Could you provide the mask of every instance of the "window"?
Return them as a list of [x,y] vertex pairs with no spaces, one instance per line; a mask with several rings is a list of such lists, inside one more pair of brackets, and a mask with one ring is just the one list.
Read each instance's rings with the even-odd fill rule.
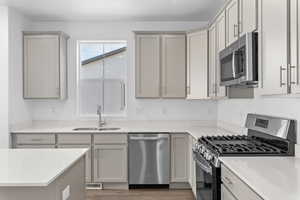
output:
[[125,114],[125,95],[126,69],[127,62],[126,57],[126,51],[127,43],[123,41],[80,41],[78,44],[78,54],[79,59],[78,70],[78,111],[80,116],[84,117],[95,116],[98,105],[101,105],[103,114],[107,116],[119,116]]

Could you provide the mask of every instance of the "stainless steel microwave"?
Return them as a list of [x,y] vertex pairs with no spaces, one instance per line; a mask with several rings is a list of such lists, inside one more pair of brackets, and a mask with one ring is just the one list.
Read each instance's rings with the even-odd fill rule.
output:
[[236,41],[226,48],[219,53],[220,65],[220,85],[225,86],[240,86],[253,87],[257,86],[258,80],[258,37],[257,33],[246,33]]

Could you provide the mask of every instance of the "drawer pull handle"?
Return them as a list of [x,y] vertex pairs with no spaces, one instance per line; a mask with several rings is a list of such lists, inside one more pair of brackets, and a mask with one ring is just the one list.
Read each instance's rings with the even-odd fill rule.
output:
[[230,185],[234,184],[233,183],[230,179],[231,178],[225,177],[226,182]]
[[36,142],[40,142],[44,140],[42,139],[31,139],[31,141]]

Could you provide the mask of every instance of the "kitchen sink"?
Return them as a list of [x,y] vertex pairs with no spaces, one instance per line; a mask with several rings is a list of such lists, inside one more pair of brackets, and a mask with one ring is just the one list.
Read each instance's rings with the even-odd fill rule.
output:
[[85,127],[81,128],[76,128],[72,130],[75,131],[113,131],[120,130],[120,128],[103,127],[100,128],[92,127]]

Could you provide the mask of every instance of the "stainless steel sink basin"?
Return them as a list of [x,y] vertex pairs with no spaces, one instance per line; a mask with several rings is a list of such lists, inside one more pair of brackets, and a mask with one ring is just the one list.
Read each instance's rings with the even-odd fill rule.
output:
[[76,128],[72,130],[75,131],[113,131],[120,130],[120,128],[103,127],[99,128],[93,127],[85,127],[81,128]]

